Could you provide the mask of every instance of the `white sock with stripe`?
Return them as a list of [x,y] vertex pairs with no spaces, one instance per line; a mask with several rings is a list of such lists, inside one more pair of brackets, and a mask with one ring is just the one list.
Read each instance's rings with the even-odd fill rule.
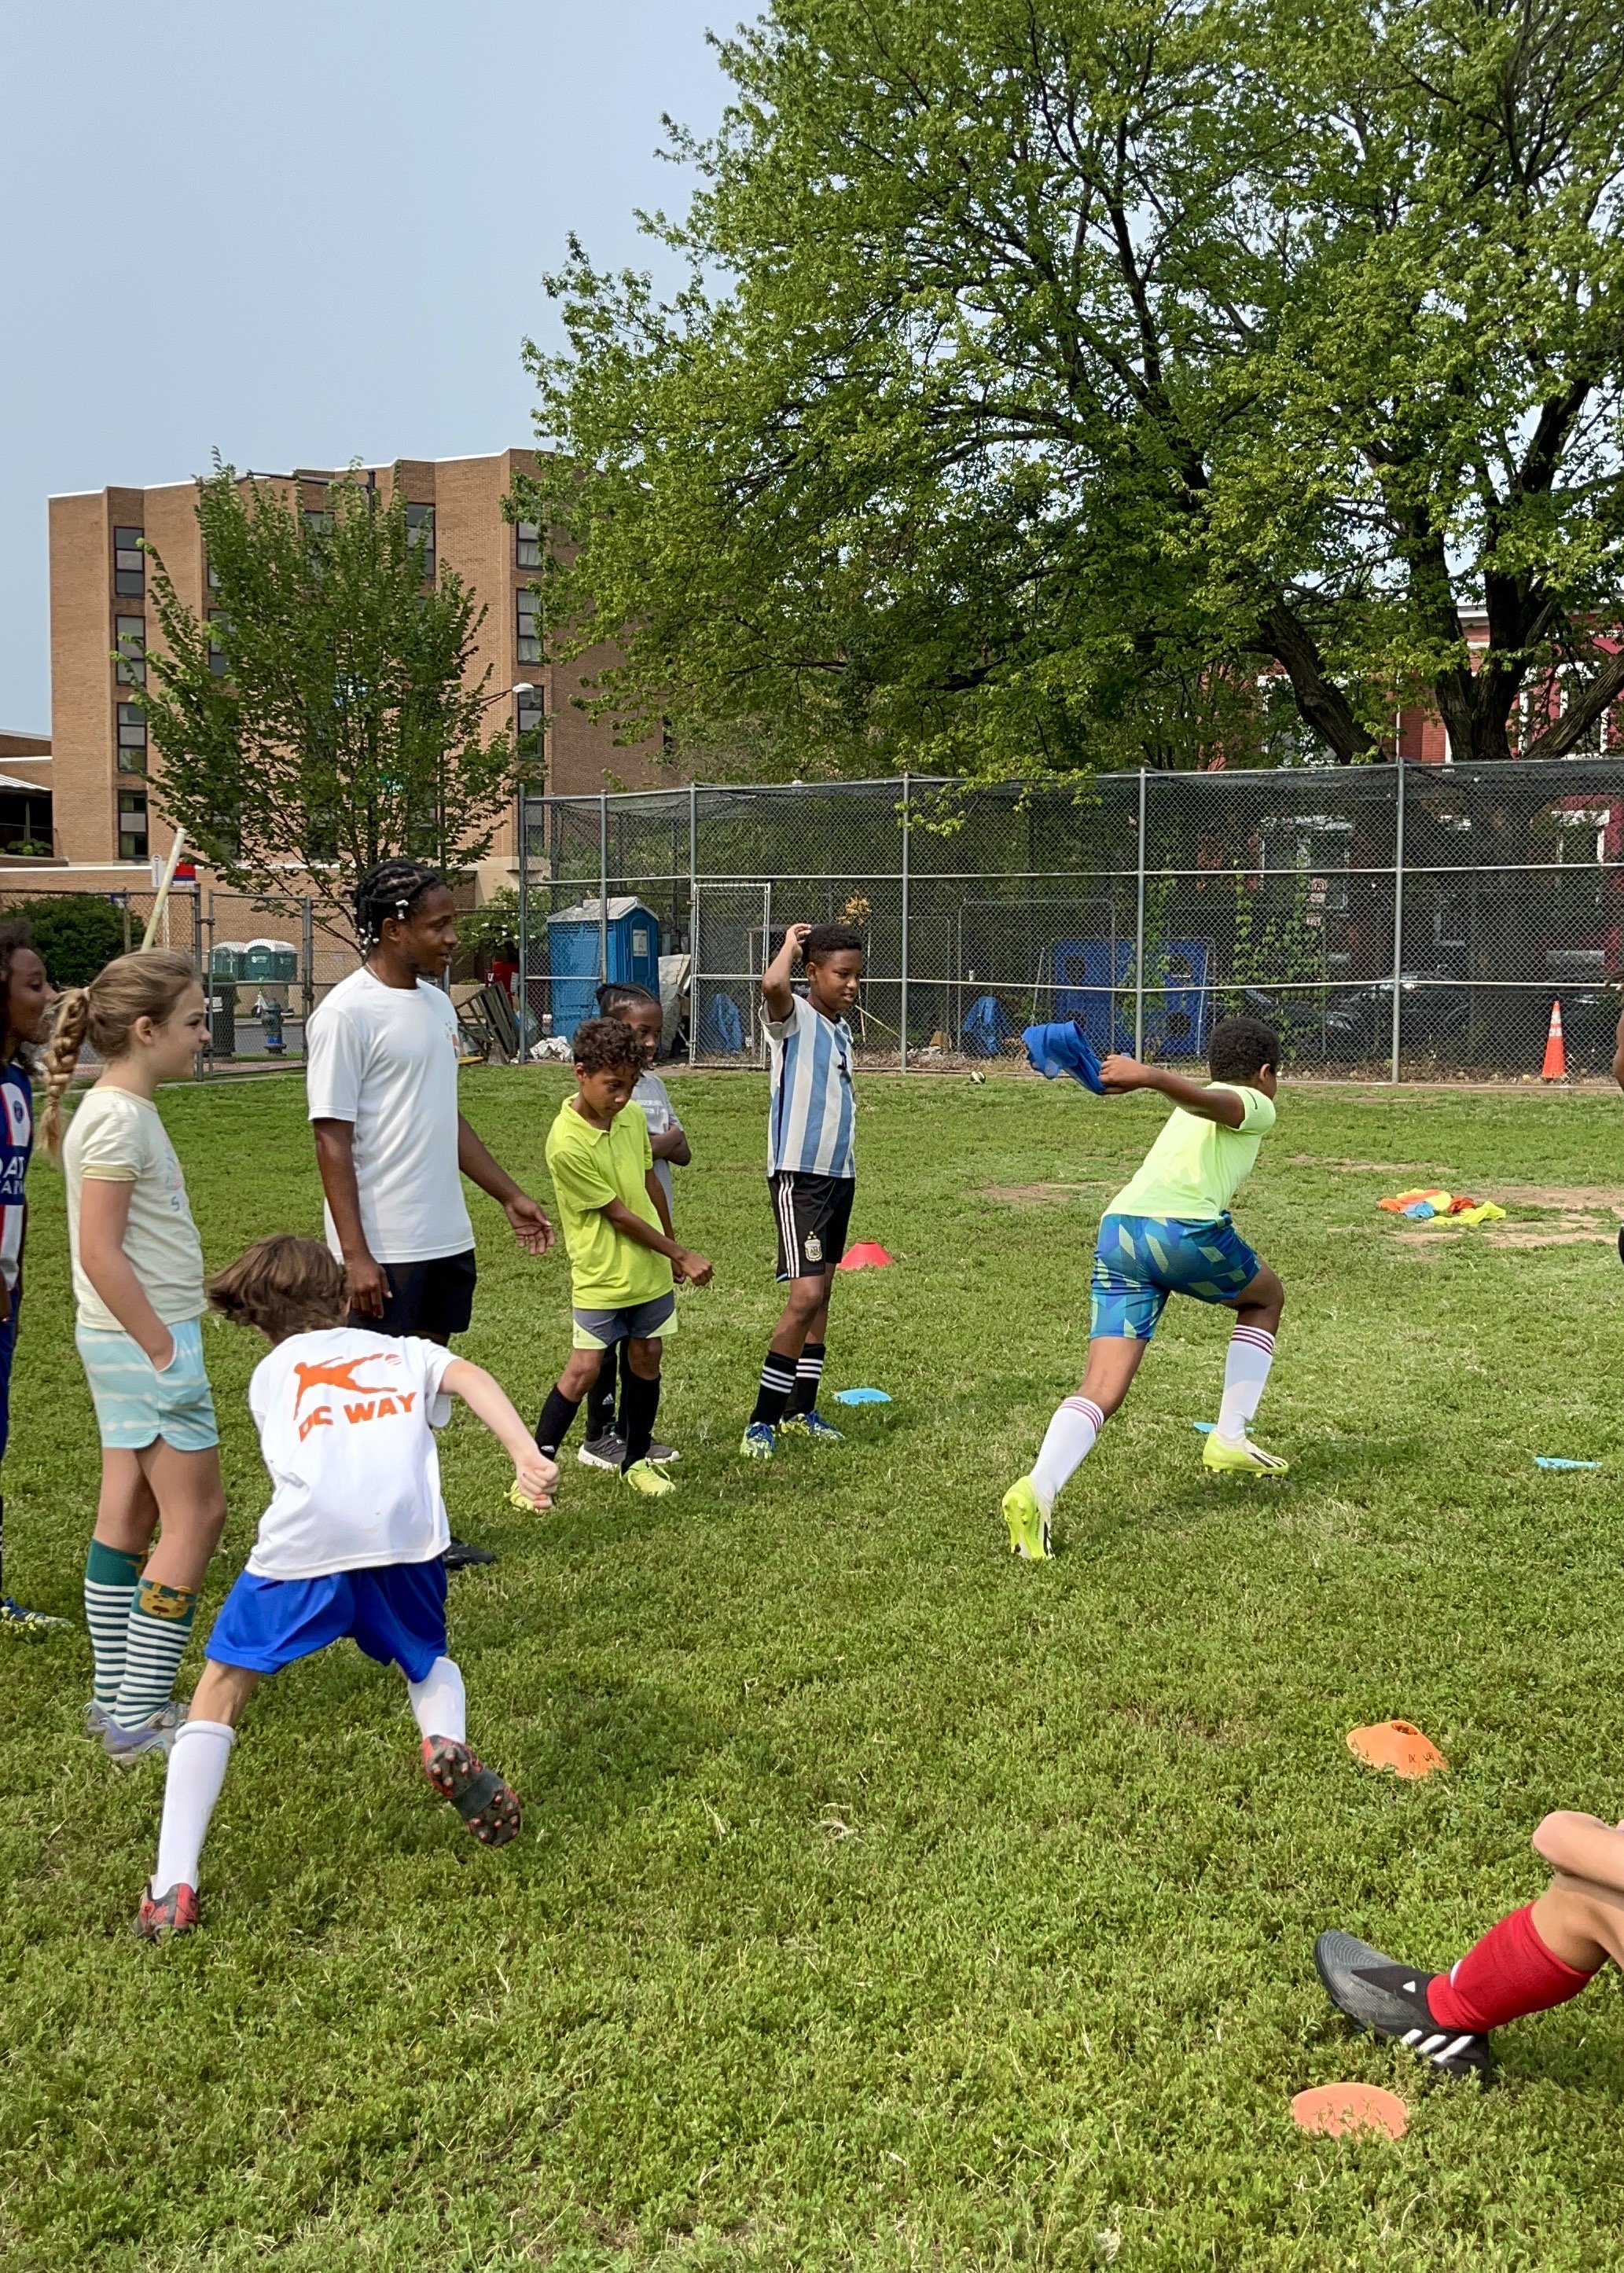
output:
[[1270,1372],[1275,1346],[1273,1333],[1237,1324],[1233,1332],[1227,1355],[1223,1390],[1216,1428],[1216,1434],[1226,1442],[1237,1444],[1246,1437],[1248,1423],[1254,1417]]
[[1066,1399],[1053,1415],[1030,1478],[1046,1515],[1051,1512],[1055,1498],[1093,1449],[1105,1420],[1100,1407],[1079,1394]]
[[235,1732],[228,1724],[197,1720],[185,1722],[177,1733],[168,1763],[157,1859],[150,1884],[153,1898],[161,1897],[179,1884],[197,1887],[200,1852],[235,1741]]

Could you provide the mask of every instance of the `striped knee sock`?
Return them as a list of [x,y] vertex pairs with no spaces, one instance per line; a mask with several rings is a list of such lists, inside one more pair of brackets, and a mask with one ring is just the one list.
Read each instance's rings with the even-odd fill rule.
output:
[[770,1348],[763,1368],[757,1400],[751,1416],[751,1426],[761,1422],[776,1428],[781,1422],[795,1384],[797,1362],[794,1358]]
[[86,1619],[92,1643],[94,1661],[94,1696],[95,1703],[111,1714],[117,1703],[124,1670],[128,1623],[143,1559],[93,1539],[88,1550],[84,1586]]
[[808,1342],[796,1362],[794,1384],[786,1411],[786,1416],[808,1414],[815,1410],[825,1359],[825,1345]]
[[1274,1347],[1274,1335],[1262,1330],[1238,1324],[1234,1328],[1228,1351],[1223,1390],[1215,1431],[1229,1444],[1244,1440],[1249,1422],[1254,1417],[1270,1372]]
[[128,1613],[124,1669],[111,1717],[121,1729],[137,1728],[171,1699],[177,1669],[188,1641],[198,1600],[198,1591],[171,1587],[147,1579],[138,1585]]
[[1054,1414],[1031,1474],[1031,1482],[1046,1512],[1051,1512],[1055,1498],[1094,1446],[1105,1417],[1097,1404],[1078,1394],[1065,1400]]

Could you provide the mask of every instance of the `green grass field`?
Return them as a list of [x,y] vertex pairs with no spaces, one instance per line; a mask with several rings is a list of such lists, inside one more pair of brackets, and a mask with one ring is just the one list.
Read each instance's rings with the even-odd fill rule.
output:
[[[656,1507],[570,1464],[557,1512],[528,1519],[505,1504],[506,1462],[464,1414],[443,1453],[453,1522],[502,1558],[452,1581],[452,1644],[469,1679],[471,1736],[522,1792],[525,1829],[505,1853],[481,1851],[421,1778],[402,1684],[346,1646],[278,1677],[250,1707],[204,1860],[204,1930],[156,1952],[129,1931],[155,1834],[162,1774],[116,1771],[79,1732],[90,1669],[77,1593],[97,1482],[96,1434],[71,1340],[60,1179],[39,1164],[5,1510],[12,1588],[77,1631],[0,1654],[4,2001],[0,2240],[7,2269],[667,2269],[1591,2267],[1624,2262],[1624,2014],[1614,1982],[1504,2036],[1496,2088],[1425,2087],[1405,2055],[1352,2037],[1322,1999],[1309,1953],[1327,1923],[1438,1964],[1542,1882],[1527,1834],[1553,1804],[1624,1812],[1619,1265],[1610,1246],[1622,1121],[1619,1097],[1290,1089],[1238,1216],[1291,1296],[1259,1435],[1297,1464],[1283,1486],[1205,1480],[1192,1422],[1215,1411],[1226,1320],[1175,1305],[1125,1410],[1060,1508],[1058,1559],[1035,1569],[1008,1558],[996,1502],[1080,1369],[1094,1218],[1150,1138],[1158,1108],[1023,1081],[868,1079],[862,1089],[857,1236],[882,1239],[898,1267],[839,1280],[829,1380],[890,1389],[837,1456],[790,1445],[769,1471],[734,1457],[773,1315],[759,1078],[704,1075],[677,1090],[697,1164],[680,1178],[680,1227],[718,1263],[668,1349],[662,1430],[681,1445],[680,1495]],[[319,1199],[297,1078],[165,1093],[211,1265],[271,1228],[316,1228]],[[475,1197],[483,1279],[468,1351],[533,1413],[568,1346],[566,1272],[522,1258],[494,1208]],[[243,1392],[259,1347],[223,1324],[207,1332],[232,1512],[199,1632],[248,1550],[264,1487]],[[1287,2113],[1298,2088],[1351,2076],[1394,2084],[1412,2109],[1401,2145],[1304,2140]],[[558,1076],[472,1073],[465,1105],[498,1153],[537,1189]],[[1515,1246],[1380,1215],[1382,1192],[1427,1180],[1512,1200]],[[1449,1754],[1451,1776],[1402,1787],[1354,1765],[1345,1730],[1394,1714],[1415,1719]],[[1602,1474],[1542,1474],[1535,1452],[1601,1459]]]

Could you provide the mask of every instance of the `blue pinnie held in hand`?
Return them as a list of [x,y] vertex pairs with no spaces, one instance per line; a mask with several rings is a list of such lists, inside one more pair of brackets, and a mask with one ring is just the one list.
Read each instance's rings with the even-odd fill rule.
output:
[[1035,1024],[1025,1029],[1021,1039],[1033,1068],[1049,1080],[1067,1074],[1098,1096],[1107,1092],[1098,1058],[1079,1022],[1067,1021]]

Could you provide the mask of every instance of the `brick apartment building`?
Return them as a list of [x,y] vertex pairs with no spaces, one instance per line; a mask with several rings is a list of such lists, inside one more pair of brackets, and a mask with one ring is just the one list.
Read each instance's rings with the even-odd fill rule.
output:
[[[55,859],[34,876],[20,876],[19,859],[6,859],[8,889],[119,890],[146,879],[152,856],[166,853],[172,838],[149,799],[147,731],[134,695],[155,625],[147,615],[147,540],[158,551],[180,598],[200,617],[207,612],[207,565],[195,510],[195,484],[113,488],[49,499],[51,737],[0,735],[0,844],[54,839]],[[535,453],[515,449],[488,456],[398,464],[362,472],[387,500],[400,484],[424,551],[425,570],[453,566],[486,607],[472,675],[489,666],[491,692],[525,684],[535,694],[512,701],[509,722],[523,731],[544,723],[547,786],[562,793],[592,793],[660,780],[649,751],[617,746],[609,725],[594,724],[577,702],[583,685],[609,652],[592,653],[568,673],[543,664],[530,584],[540,564],[540,529],[506,520],[501,508],[516,474],[536,469]],[[297,490],[303,510],[320,513],[335,472],[301,469],[288,476],[258,476]],[[515,848],[512,818],[501,822],[481,881],[490,889],[511,881]],[[39,783],[25,824],[23,791]]]

